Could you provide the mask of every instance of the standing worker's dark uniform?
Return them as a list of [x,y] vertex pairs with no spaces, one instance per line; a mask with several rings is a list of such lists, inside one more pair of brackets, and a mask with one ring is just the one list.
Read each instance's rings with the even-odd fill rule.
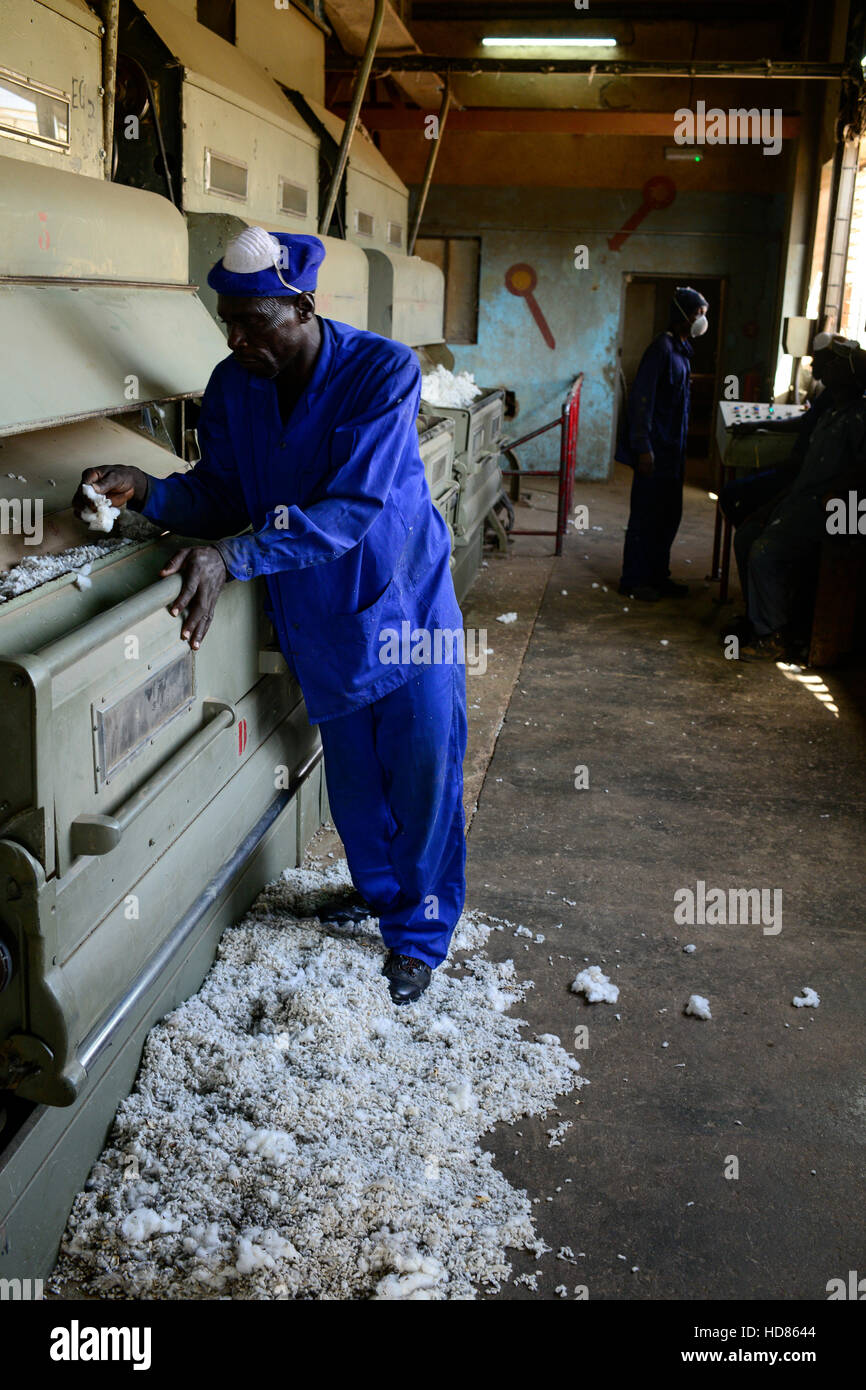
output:
[[[670,551],[681,520],[684,470],[689,411],[692,347],[674,328],[659,335],[645,351],[630,392],[625,423],[618,442],[617,459],[634,468],[620,588],[621,592],[641,591],[638,597],[656,597],[676,591],[670,579]],[[705,303],[695,290],[678,290],[675,306],[687,321],[691,311]],[[639,470],[640,455],[652,454],[654,461],[651,474]]]

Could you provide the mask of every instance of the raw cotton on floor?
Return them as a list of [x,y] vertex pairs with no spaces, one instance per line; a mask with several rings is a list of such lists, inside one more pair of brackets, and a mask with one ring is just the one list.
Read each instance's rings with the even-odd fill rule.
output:
[[[380,972],[384,950],[373,920],[349,934],[321,925],[313,915],[317,902],[348,882],[344,864],[323,871],[293,870],[264,891],[245,920],[224,934],[216,962],[199,992],[151,1030],[134,1093],[120,1106],[108,1144],[72,1210],[54,1280],[55,1288],[118,1299],[472,1299],[480,1289],[496,1290],[510,1273],[507,1247],[543,1251],[532,1225],[530,1200],[506,1181],[478,1140],[497,1123],[547,1111],[558,1096],[580,1084],[579,1065],[551,1035],[529,1042],[507,1010],[526,993],[511,962],[495,963],[475,954],[453,978],[440,969],[419,1004],[395,1010]],[[455,937],[454,949],[478,951],[493,927],[474,914],[466,914]]]

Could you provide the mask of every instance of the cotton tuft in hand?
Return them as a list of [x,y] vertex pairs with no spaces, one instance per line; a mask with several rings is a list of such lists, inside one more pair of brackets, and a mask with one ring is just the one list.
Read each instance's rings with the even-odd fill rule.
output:
[[104,495],[98,492],[89,484],[82,484],[82,491],[85,497],[93,503],[93,507],[82,511],[81,518],[91,530],[107,533],[111,532],[115,521],[120,513],[120,509],[113,506]]

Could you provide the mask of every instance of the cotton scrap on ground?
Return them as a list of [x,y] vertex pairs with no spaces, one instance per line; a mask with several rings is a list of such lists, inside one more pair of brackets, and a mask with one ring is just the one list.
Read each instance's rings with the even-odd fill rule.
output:
[[[526,1194],[510,1185],[478,1140],[498,1122],[548,1111],[557,1097],[582,1084],[577,1063],[551,1034],[529,1041],[508,1009],[526,994],[512,962],[494,963],[475,953],[453,977],[440,968],[419,1004],[396,1011],[380,972],[385,953],[374,920],[343,932],[314,918],[316,903],[349,883],[344,863],[322,870],[293,870],[264,890],[244,921],[225,932],[216,961],[200,991],[157,1025],[149,1036],[134,1093],[121,1104],[109,1140],[71,1214],[53,1284],[60,1294],[72,1284],[85,1295],[114,1299],[382,1299],[467,1300],[498,1288],[510,1275],[507,1247],[543,1252]],[[453,948],[478,952],[494,926],[476,914],[464,915]]]

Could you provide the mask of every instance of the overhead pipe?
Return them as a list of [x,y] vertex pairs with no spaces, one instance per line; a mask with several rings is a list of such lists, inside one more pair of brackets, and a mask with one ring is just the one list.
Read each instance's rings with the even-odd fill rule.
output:
[[423,180],[419,195],[417,210],[408,244],[408,255],[414,255],[414,249],[426,204],[452,99],[450,78],[447,78],[443,90],[438,119],[436,138],[431,141]]
[[[426,72],[472,76],[492,74],[532,74],[636,77],[729,79],[822,80],[840,79],[847,72],[843,64],[832,62],[780,61],[769,59],[746,61],[640,61],[557,58],[529,58],[460,57],[409,53],[404,55],[390,55],[380,58],[372,65],[375,77],[395,72],[408,73]],[[326,70],[336,72],[352,71],[352,58],[335,55],[326,59]]]
[[103,9],[102,78],[103,97],[103,176],[110,180],[112,176],[114,133],[114,123],[119,25],[119,0],[104,0]]
[[345,170],[362,103],[364,98],[384,18],[386,0],[375,0],[374,12],[364,52],[358,73],[349,112],[346,121],[336,164],[326,196],[324,210],[320,216],[318,229],[320,234],[327,234]]

